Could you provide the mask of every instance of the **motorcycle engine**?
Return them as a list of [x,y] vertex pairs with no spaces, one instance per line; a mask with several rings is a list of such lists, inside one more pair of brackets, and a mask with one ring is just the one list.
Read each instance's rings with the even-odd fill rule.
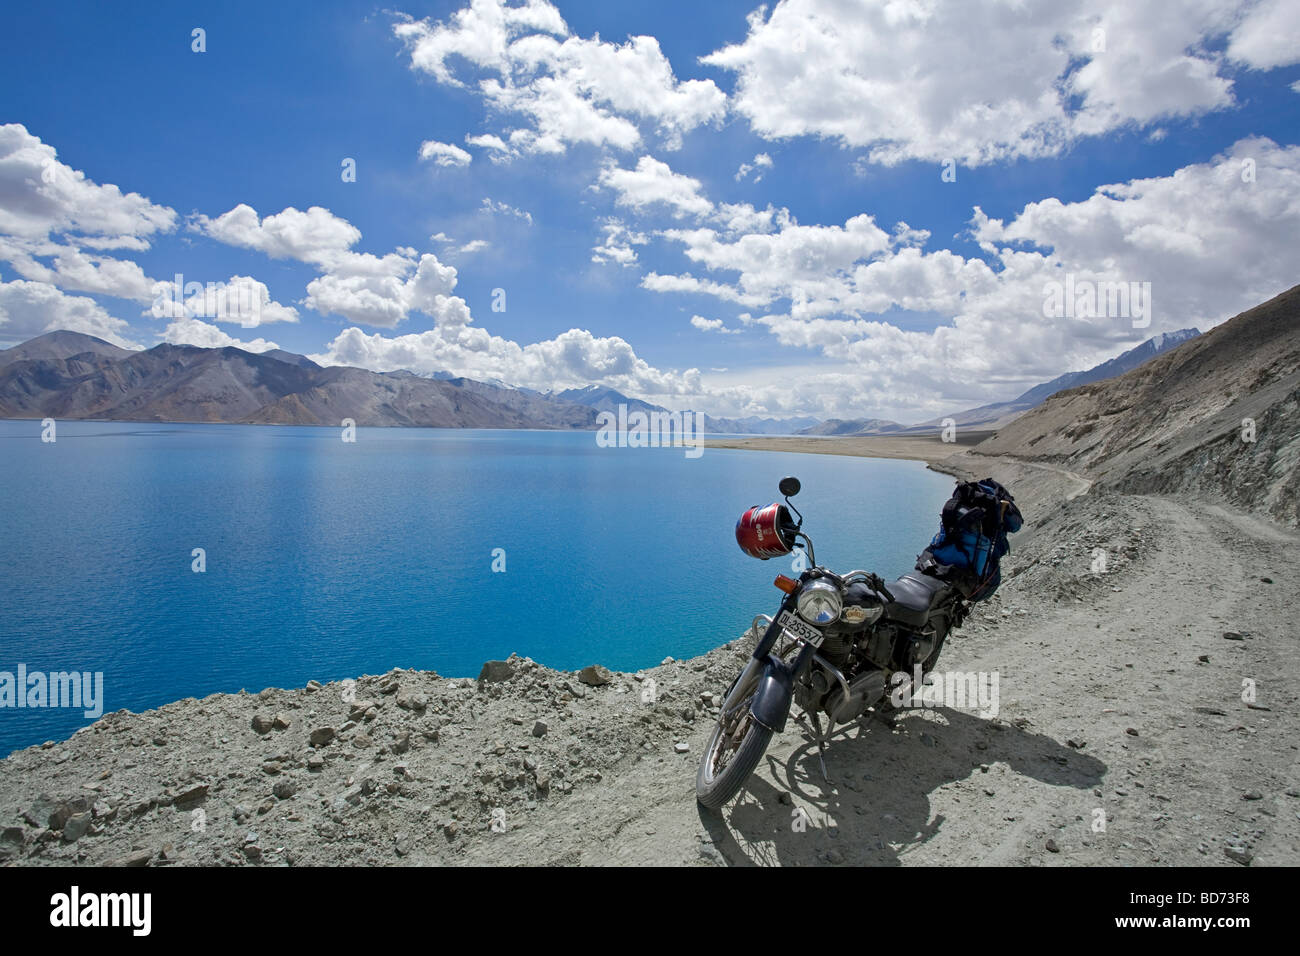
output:
[[940,636],[935,624],[931,623],[920,629],[915,629],[889,624],[877,627],[863,638],[859,645],[862,655],[877,667],[891,671],[902,670],[910,673],[915,665],[926,661],[932,654]]
[[886,692],[886,674],[882,671],[873,669],[865,671],[848,681],[849,693],[847,697],[838,682],[826,701],[825,708],[834,724],[844,723],[857,719],[871,706],[883,698]]

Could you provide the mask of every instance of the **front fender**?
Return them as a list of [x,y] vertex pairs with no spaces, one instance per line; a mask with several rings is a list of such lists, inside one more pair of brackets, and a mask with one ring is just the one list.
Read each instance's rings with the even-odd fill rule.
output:
[[783,732],[789,713],[793,694],[794,668],[774,655],[768,655],[758,687],[751,703],[750,712],[756,722],[775,733]]

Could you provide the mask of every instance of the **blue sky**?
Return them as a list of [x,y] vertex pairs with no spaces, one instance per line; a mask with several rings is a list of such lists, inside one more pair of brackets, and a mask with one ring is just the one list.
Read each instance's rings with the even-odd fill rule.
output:
[[[326,362],[466,374],[541,389],[600,383],[665,404],[731,414],[887,417],[907,422],[1014,394],[1035,383],[1101,361],[1159,331],[1215,324],[1300,280],[1300,43],[1296,4],[1179,0],[1148,12],[1098,0],[1047,4],[788,1],[765,9],[749,3],[512,3],[481,0],[379,8],[347,3],[138,5],[59,3],[8,12],[0,53],[0,285],[0,346],[58,327],[76,328],[138,348],[165,341],[289,348]],[[1150,283],[1150,314],[1046,315],[1044,285],[1068,274],[1082,282]],[[253,295],[257,308],[236,314],[187,295],[159,310],[154,283],[175,276]],[[355,182],[340,176],[345,159],[355,160]]]

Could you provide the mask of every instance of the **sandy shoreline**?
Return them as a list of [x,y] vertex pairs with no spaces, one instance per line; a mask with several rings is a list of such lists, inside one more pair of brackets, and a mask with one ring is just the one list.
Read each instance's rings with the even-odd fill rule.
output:
[[922,461],[930,470],[963,478],[971,477],[968,468],[959,456],[972,446],[982,441],[992,432],[959,432],[956,442],[943,442],[937,432],[933,435],[869,436],[756,436],[749,438],[733,438],[706,441],[706,447],[729,449],[766,451]]

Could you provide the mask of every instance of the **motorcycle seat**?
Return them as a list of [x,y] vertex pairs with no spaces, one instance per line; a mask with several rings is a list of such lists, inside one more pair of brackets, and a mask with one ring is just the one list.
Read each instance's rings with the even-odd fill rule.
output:
[[893,616],[919,624],[924,623],[924,619],[933,606],[939,592],[946,590],[948,586],[945,582],[928,575],[907,573],[888,586],[894,598],[892,608],[894,612]]

